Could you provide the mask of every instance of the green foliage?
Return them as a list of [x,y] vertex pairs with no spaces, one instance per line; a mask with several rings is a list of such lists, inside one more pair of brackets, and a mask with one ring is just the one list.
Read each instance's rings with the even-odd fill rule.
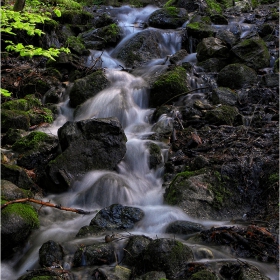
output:
[[[34,9],[30,11],[30,7],[25,11],[18,12],[11,10],[11,6],[7,6],[0,8],[1,16],[1,32],[11,35],[17,35],[15,32],[16,30],[25,31],[28,36],[32,36],[46,34],[40,29],[36,28],[36,24],[43,24],[47,21],[51,21],[51,13],[46,11],[44,12],[40,12],[39,8]],[[20,56],[26,56],[30,57],[37,56],[44,56],[49,58],[53,60],[62,52],[68,53],[71,51],[67,48],[62,48],[58,49],[52,48],[45,50],[39,47],[36,47],[32,45],[24,45],[21,43],[16,44],[10,40],[6,40],[5,42],[9,45],[5,48],[9,52],[15,52],[20,54]],[[54,8],[54,12],[57,16],[61,16],[60,10]],[[31,1],[32,5],[36,4],[37,0]]]
[[37,56],[44,56],[50,58],[51,60],[55,60],[54,56],[55,57],[57,57],[61,52],[70,53],[70,50],[67,48],[61,47],[63,48],[58,49],[54,48],[50,48],[47,50],[45,50],[39,47],[35,47],[32,45],[28,45],[24,46],[22,43],[19,43],[15,45],[12,41],[6,41],[5,42],[11,44],[6,47],[7,52],[8,51],[12,51],[17,52],[21,55],[19,56],[26,56],[30,57]]
[[12,94],[12,93],[5,89],[0,88],[0,92],[2,96],[6,97],[10,97]]
[[16,12],[12,10],[9,9],[9,7],[2,7],[4,8],[0,8],[1,16],[1,32],[7,33],[13,35],[17,35],[11,30],[17,29],[21,30],[26,31],[28,36],[33,36],[36,34],[40,36],[45,33],[40,29],[36,28],[36,24],[39,23],[43,23],[48,20],[50,20],[50,13],[31,13],[24,11],[20,12]]
[[175,4],[174,3],[177,1],[175,0],[168,0],[164,5],[163,7],[166,8],[171,6]]

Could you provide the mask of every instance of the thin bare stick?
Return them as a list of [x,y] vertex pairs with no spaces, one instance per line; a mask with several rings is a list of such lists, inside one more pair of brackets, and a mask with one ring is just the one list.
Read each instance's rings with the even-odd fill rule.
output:
[[17,203],[30,202],[38,204],[45,206],[56,208],[60,210],[68,211],[73,212],[80,214],[85,215],[91,214],[91,212],[82,210],[83,209],[78,209],[66,207],[60,206],[62,205],[58,205],[48,202],[46,202],[38,200],[31,198],[22,198],[24,199],[19,199],[11,201],[8,202],[2,205],[1,206],[1,210],[5,208],[7,206],[11,204]]

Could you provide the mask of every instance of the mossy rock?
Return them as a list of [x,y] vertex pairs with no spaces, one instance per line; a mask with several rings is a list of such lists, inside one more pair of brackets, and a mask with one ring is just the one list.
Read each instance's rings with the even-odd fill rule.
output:
[[76,107],[95,95],[102,90],[106,88],[106,87],[109,83],[107,79],[102,70],[99,70],[83,78],[76,80],[71,90],[69,95],[70,99],[70,103],[72,107]]
[[10,181],[20,188],[27,190],[38,190],[38,187],[29,177],[24,169],[17,165],[3,164],[2,162],[1,167],[1,178]]
[[206,12],[207,13],[211,15],[216,14],[221,14],[223,10],[220,4],[215,0],[205,0],[207,5]]
[[217,58],[213,57],[215,58],[210,58],[203,61],[197,63],[197,66],[203,67],[204,71],[209,72],[217,73],[221,71],[227,64],[228,63],[227,59],[219,58]]
[[120,60],[128,67],[138,67],[148,62],[152,59],[160,57],[161,55],[160,43],[162,42],[162,38],[160,33],[156,31],[151,29],[152,30],[145,30],[136,34],[125,43],[120,49],[116,49],[113,53],[113,57],[115,57]]
[[55,19],[61,23],[67,23],[77,25],[85,25],[89,23],[89,22],[93,17],[93,15],[91,13],[84,11],[81,9],[79,10],[64,10],[61,16],[62,17],[56,17]]
[[27,111],[35,107],[41,107],[42,105],[41,101],[33,96],[34,95],[28,95],[24,97],[26,98],[8,101],[2,104],[1,107],[3,109],[10,110],[23,111]]
[[225,45],[220,39],[212,37],[207,37],[209,38],[204,38],[197,46],[197,59],[199,62],[204,61],[208,59],[213,58],[227,59],[229,56],[229,51],[227,47]]
[[83,42],[80,37],[73,36],[69,36],[67,39],[65,44],[69,47],[70,50],[79,55],[88,54],[89,52],[86,48]]
[[192,275],[189,279],[192,280],[216,280],[218,279],[216,275],[209,271],[205,270],[202,270],[193,274]]
[[143,252],[141,262],[136,263],[136,273],[142,275],[143,271],[147,272],[152,271],[165,271],[167,279],[173,278],[176,274],[186,262],[193,261],[193,254],[190,248],[179,241],[173,239],[162,238],[151,241]]
[[20,188],[11,182],[6,180],[1,180],[1,199],[8,201],[10,200],[14,200],[22,198],[27,198],[32,196],[32,194],[31,192]]
[[20,157],[18,160],[18,165],[28,169],[36,169],[46,164],[57,155],[58,151],[58,138],[39,131],[35,131],[20,139],[13,144],[12,149],[18,153],[20,153]]
[[182,8],[170,7],[166,7],[161,9],[160,9],[153,12],[150,16],[148,20],[148,24],[152,27],[164,29],[174,29],[180,27],[189,19],[188,14],[186,10]]
[[183,93],[187,93],[190,89],[190,87],[187,82],[186,75],[186,70],[182,67],[176,67],[176,68],[163,74],[158,77],[151,87],[150,96],[150,106],[155,107],[163,105],[164,103],[169,104],[173,104],[176,96]]
[[25,111],[11,110],[2,109],[1,112],[1,131],[4,132],[9,131],[7,130],[11,128],[16,129],[28,130],[30,126],[30,119],[28,115]]
[[232,64],[228,65],[222,69],[218,75],[218,77],[217,82],[219,86],[226,87],[233,89],[238,89],[243,87],[244,86],[248,85],[255,84],[257,80],[257,75],[255,71],[251,68],[243,64],[241,64],[235,63],[237,64]]
[[13,253],[13,249],[24,244],[27,240],[33,230],[39,228],[39,222],[38,215],[35,209],[31,205],[27,204],[18,203],[14,203],[5,207],[1,212],[1,226],[2,224],[1,233],[1,237],[2,245],[1,247],[2,257],[10,257]]
[[95,29],[97,28],[92,28],[91,30],[81,33],[80,35],[84,43],[87,48],[92,48],[90,47],[94,44],[99,47],[94,49],[100,49],[101,50],[107,47],[111,47],[116,45],[119,41],[121,38],[121,29],[116,23],[112,23],[112,24],[102,27]]
[[151,169],[155,168],[163,162],[162,158],[161,151],[160,147],[156,144],[152,142],[148,142],[147,144],[149,151],[150,156],[149,157],[149,166]]
[[186,27],[187,32],[189,37],[191,37],[190,36],[199,40],[200,42],[203,38],[212,37],[213,37],[215,32],[214,33],[214,29],[209,24],[202,22],[190,22]]
[[3,137],[2,141],[2,145],[13,145],[16,141],[20,139],[28,133],[26,131],[21,129],[17,129],[9,128],[5,135]]
[[247,66],[256,70],[267,67],[269,67],[270,63],[270,56],[269,51],[263,39],[259,38],[255,37],[257,38],[251,38],[243,40],[232,48],[231,51],[235,56],[235,58],[233,58],[233,62],[237,63],[241,63],[247,65]]
[[238,109],[235,107],[224,105],[221,106],[212,110],[207,111],[205,118],[207,120],[211,123],[218,125],[226,124],[227,125],[233,125],[234,121],[236,117],[239,113]]

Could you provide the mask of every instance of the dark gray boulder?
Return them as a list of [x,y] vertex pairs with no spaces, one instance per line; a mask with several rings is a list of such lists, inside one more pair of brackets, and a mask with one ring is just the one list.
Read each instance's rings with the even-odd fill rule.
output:
[[267,67],[269,67],[270,63],[270,56],[269,51],[263,39],[256,37],[252,38],[246,39],[235,45],[231,50],[231,52],[236,56],[233,60],[234,63],[242,63],[256,70]]
[[205,38],[198,44],[197,49],[197,57],[198,61],[202,61],[206,60],[210,58],[216,58],[227,59],[229,56],[229,51],[228,49],[223,43],[220,39],[212,37],[207,37],[209,38]]
[[152,239],[143,235],[142,236],[138,235],[134,236],[131,236],[128,241],[127,245],[125,246],[123,262],[126,265],[131,266],[135,266],[135,264],[139,261],[141,261],[143,250],[149,245],[152,240]]
[[51,188],[52,191],[60,192],[68,189],[75,178],[93,169],[104,169],[111,170],[115,169],[117,164],[122,160],[126,152],[126,136],[117,118],[102,118],[98,119],[92,119],[75,122],[68,122],[61,127],[58,131],[58,135],[62,153],[47,165],[47,170],[48,180],[46,188]]
[[116,261],[115,256],[114,250],[114,246],[110,243],[101,243],[99,244],[95,244],[87,246],[81,245],[76,251],[74,255],[73,261],[73,265],[77,267],[84,266],[108,264],[110,264]]
[[160,33],[154,30],[145,30],[144,32],[138,33],[123,44],[119,47],[114,50],[113,56],[120,60],[124,62],[127,67],[138,67],[144,64],[152,59],[161,57],[161,53],[160,44],[162,41],[162,37]]
[[123,206],[119,204],[114,204],[110,206],[105,208],[104,208],[97,213],[95,217],[91,220],[90,225],[91,226],[96,226],[109,230],[113,230],[132,229],[137,222],[141,220],[144,216],[144,212],[141,209],[133,207]]
[[54,265],[61,265],[64,255],[64,252],[62,246],[56,242],[51,240],[49,240],[43,244],[39,250],[39,263],[41,266],[42,267],[50,267]]
[[20,203],[16,203],[7,206],[1,210],[1,255],[2,259],[8,258],[12,256],[20,248],[22,248],[33,230],[39,228],[39,222],[38,215],[35,209],[31,205]]
[[165,233],[180,234],[190,234],[194,233],[199,232],[205,229],[203,225],[197,223],[186,221],[177,221],[170,223],[167,227]]
[[7,200],[14,200],[22,198],[26,198],[28,197],[26,192],[18,187],[16,185],[9,181],[5,180],[1,180],[1,193],[2,199]]
[[143,272],[156,271],[162,271],[166,273],[167,279],[173,278],[178,272],[186,262],[193,261],[193,254],[190,248],[179,241],[172,239],[162,238],[151,241],[145,250],[144,249],[142,261],[136,264],[136,270],[139,275],[143,274]]
[[257,79],[257,75],[255,71],[251,68],[243,64],[235,63],[237,64],[232,64],[228,65],[225,67],[219,72],[217,82],[219,86],[223,87],[227,87],[233,89],[237,89],[241,88],[246,85],[250,85],[256,83]]
[[212,98],[213,104],[219,104],[232,106],[236,105],[238,98],[237,94],[232,90],[228,88],[220,87],[216,88],[215,88],[212,93]]
[[174,29],[180,27],[189,19],[187,11],[183,8],[170,7],[166,7],[166,8],[159,9],[153,12],[150,16],[148,20],[148,24],[152,27],[164,29]]
[[88,99],[94,96],[99,92],[107,87],[109,83],[103,71],[99,70],[85,77],[75,80],[74,84],[69,94],[70,102],[71,107],[76,107],[84,102]]

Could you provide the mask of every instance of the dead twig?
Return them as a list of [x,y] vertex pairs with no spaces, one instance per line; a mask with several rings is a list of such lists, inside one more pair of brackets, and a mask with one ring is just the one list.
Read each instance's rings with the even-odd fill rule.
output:
[[1,206],[1,210],[5,208],[7,206],[11,204],[17,203],[30,202],[38,204],[45,206],[56,208],[60,210],[68,211],[77,213],[78,214],[86,215],[91,214],[91,212],[80,209],[66,207],[48,202],[46,202],[31,198],[22,198],[24,199],[19,199],[11,201],[8,202],[2,205]]

